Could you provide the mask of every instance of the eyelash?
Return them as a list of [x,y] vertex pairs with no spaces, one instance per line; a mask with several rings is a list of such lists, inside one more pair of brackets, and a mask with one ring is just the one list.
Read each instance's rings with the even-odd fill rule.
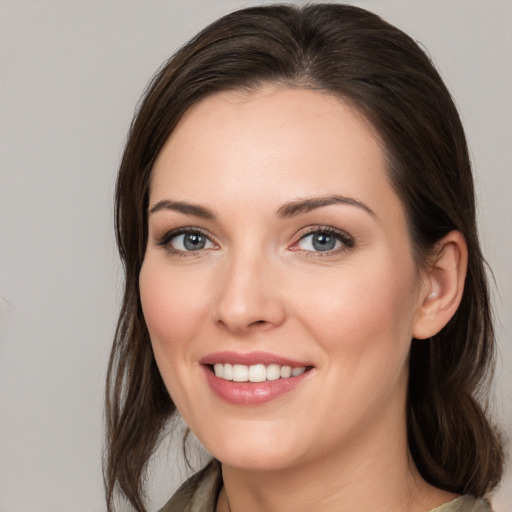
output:
[[[312,226],[291,245],[291,250],[296,251],[301,251],[300,248],[292,248],[310,236],[316,234],[326,234],[332,236],[341,243],[341,247],[324,251],[302,250],[307,257],[318,257],[327,256],[343,252],[354,247],[355,241],[353,237],[346,232],[327,226]],[[194,251],[187,251],[173,248],[171,242],[180,235],[195,234],[203,236],[212,244],[217,245],[212,240],[210,235],[206,231],[199,228],[181,228],[176,230],[172,230],[164,234],[157,242],[157,246],[165,248],[170,254],[184,257],[191,256],[195,256],[210,248],[205,248]]]
[[196,251],[187,251],[176,249],[172,247],[171,242],[176,238],[181,235],[194,234],[204,236],[208,241],[214,245],[217,245],[211,240],[211,236],[205,231],[199,228],[180,228],[176,230],[172,230],[164,234],[157,242],[157,246],[165,248],[171,255],[175,255],[184,257],[197,255],[203,251],[208,249],[200,249]]
[[[303,250],[304,254],[308,257],[322,257],[340,253],[350,249],[354,247],[355,241],[353,237],[344,231],[333,228],[334,227],[316,225],[318,226],[311,226],[306,232],[302,234],[297,241],[293,243],[292,247],[297,246],[300,242],[304,240],[309,236],[316,234],[326,234],[332,236],[341,243],[340,247],[324,251],[319,251]],[[299,251],[301,249],[291,249]]]

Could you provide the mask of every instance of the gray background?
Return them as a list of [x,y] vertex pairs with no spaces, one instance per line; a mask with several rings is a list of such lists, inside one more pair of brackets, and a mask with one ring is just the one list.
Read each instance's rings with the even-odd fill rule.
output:
[[[0,335],[0,511],[5,512],[104,511],[100,465],[102,433],[102,397],[106,363],[120,298],[121,278],[112,232],[112,199],[115,174],[134,107],[149,77],[171,52],[210,21],[230,10],[255,3],[236,0],[199,1],[125,0],[96,1],[60,0],[0,0]],[[512,348],[512,266],[512,2],[508,0],[364,0],[352,2],[375,11],[425,44],[452,92],[466,127],[476,174],[483,245],[495,275],[500,352],[495,409],[507,435],[512,436]],[[175,467],[162,451],[153,466],[152,507],[160,506],[187,471],[184,463]],[[497,512],[512,511],[512,486],[510,471],[494,501]]]

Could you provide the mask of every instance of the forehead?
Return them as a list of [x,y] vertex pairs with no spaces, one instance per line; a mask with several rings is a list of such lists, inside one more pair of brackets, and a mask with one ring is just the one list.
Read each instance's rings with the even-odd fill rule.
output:
[[334,194],[353,195],[364,201],[388,201],[381,193],[395,195],[388,182],[381,141],[369,122],[351,105],[330,94],[316,90],[268,86],[251,92],[223,92],[205,98],[187,111],[165,144],[155,163],[152,174],[150,203],[178,195],[182,199],[209,202],[220,196],[223,201],[235,201],[240,195],[260,201],[260,205],[283,202],[297,197]]

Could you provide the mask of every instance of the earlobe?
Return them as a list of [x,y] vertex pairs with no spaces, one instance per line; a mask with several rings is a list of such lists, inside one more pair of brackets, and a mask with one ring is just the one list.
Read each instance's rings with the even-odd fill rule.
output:
[[424,281],[418,309],[413,328],[413,337],[417,339],[426,339],[438,333],[449,321],[457,310],[462,298],[467,268],[468,251],[464,236],[458,231],[451,231],[437,243],[435,253],[423,274]]

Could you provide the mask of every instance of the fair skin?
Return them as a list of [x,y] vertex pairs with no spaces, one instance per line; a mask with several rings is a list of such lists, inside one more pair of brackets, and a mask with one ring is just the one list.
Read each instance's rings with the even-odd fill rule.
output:
[[[354,108],[330,95],[313,90],[266,86],[254,92],[223,92],[202,100],[185,114],[159,155],[151,177],[148,244],[140,276],[141,299],[155,357],[167,389],[185,421],[209,451],[222,462],[224,485],[217,507],[218,512],[328,511],[393,511],[424,512],[456,497],[427,484],[419,475],[408,453],[405,417],[409,349],[412,337],[425,338],[440,330],[454,313],[462,295],[466,258],[464,239],[455,231],[440,242],[429,266],[419,268],[413,257],[403,206],[388,180],[380,139]],[[303,374],[257,384],[226,380],[212,374],[213,363],[256,364],[259,356],[264,364],[302,367]]]

